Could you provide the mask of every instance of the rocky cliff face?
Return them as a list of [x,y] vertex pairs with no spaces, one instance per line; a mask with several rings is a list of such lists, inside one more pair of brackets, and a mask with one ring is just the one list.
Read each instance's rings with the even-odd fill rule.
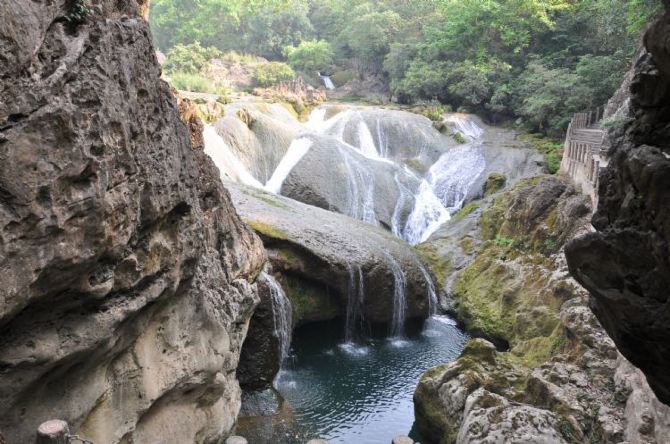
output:
[[645,46],[634,66],[630,86],[631,119],[624,128],[612,131],[609,138],[612,144],[610,164],[600,179],[599,205],[592,223],[598,231],[575,240],[565,249],[570,269],[575,278],[590,291],[592,308],[623,354],[645,373],[649,382],[661,401],[670,404],[670,375],[665,364],[670,361],[670,259],[670,13],[666,12],[645,35]]
[[440,443],[509,442],[579,443],[586,442],[617,443],[662,443],[670,430],[669,408],[661,408],[646,384],[635,375],[635,369],[618,354],[615,346],[587,306],[588,294],[569,275],[563,252],[566,240],[588,230],[589,211],[588,200],[563,178],[544,176],[521,182],[510,191],[496,196],[478,219],[479,234],[466,230],[467,236],[458,242],[461,248],[475,249],[474,260],[459,273],[452,286],[454,315],[471,331],[509,346],[509,352],[498,352],[493,344],[481,339],[471,341],[457,361],[430,369],[422,377],[415,394],[416,425],[427,438]]
[[67,420],[75,430],[99,444],[160,441],[173,443],[210,442],[227,433],[235,422],[240,397],[235,370],[249,319],[258,298],[253,283],[265,259],[260,241],[238,218],[214,167],[199,147],[192,144],[167,85],[161,82],[148,27],[134,1],[96,0],[86,17],[73,14],[74,1],[0,3],[0,313],[0,430],[9,443],[31,442],[38,424],[55,417]]

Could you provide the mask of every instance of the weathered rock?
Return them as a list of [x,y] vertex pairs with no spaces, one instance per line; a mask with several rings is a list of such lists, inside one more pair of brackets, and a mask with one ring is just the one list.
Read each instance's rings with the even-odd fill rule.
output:
[[249,324],[247,335],[244,341],[237,370],[237,378],[243,390],[257,390],[271,387],[273,381],[280,368],[282,360],[281,344],[278,335],[272,298],[272,290],[266,282],[259,280],[258,287],[260,298],[260,302],[255,311]]
[[17,2],[0,4],[0,239],[0,369],[0,427],[8,442],[31,442],[39,424],[55,415],[67,421],[75,431],[99,444],[161,440],[173,443],[214,441],[229,432],[239,409],[240,391],[234,375],[247,324],[258,298],[253,282],[265,259],[261,242],[238,218],[214,167],[199,147],[191,144],[188,128],[180,120],[175,100],[161,79],[147,24],[139,15],[136,1],[121,2],[106,0],[94,2],[92,14],[75,29],[63,23],[71,2]]
[[[481,340],[471,342],[458,360],[451,364],[430,369],[421,379],[415,395],[416,421],[420,431],[432,440],[449,443],[476,442],[594,442],[618,443],[627,439],[631,442],[652,442],[653,436],[663,436],[667,429],[662,412],[655,416],[650,414],[654,401],[636,404],[648,413],[630,416],[624,407],[631,393],[615,377],[618,355],[616,348],[586,304],[587,295],[569,275],[561,247],[572,237],[589,230],[587,197],[579,195],[563,178],[541,177],[519,184],[510,191],[498,196],[480,218],[481,236],[490,241],[481,243],[474,260],[455,281],[452,293],[456,300],[456,314],[466,325],[506,340],[511,348],[509,353],[498,353],[493,346]],[[471,217],[476,218],[477,209],[462,222]]]
[[248,444],[248,440],[243,437],[239,436],[231,436],[226,439],[225,444]]
[[499,443],[520,444],[530,443],[543,444],[567,444],[566,440],[562,437],[557,429],[560,421],[557,415],[549,411],[536,408],[528,405],[512,402],[505,398],[481,388],[468,397],[464,412],[464,419],[457,438],[457,444],[495,444]]
[[482,387],[492,391],[506,394],[512,399],[520,397],[525,375],[522,369],[514,365],[503,355],[497,353],[494,345],[482,339],[475,339],[468,344],[457,361],[430,369],[422,376],[414,395],[416,426],[422,435],[435,442],[454,442],[461,426],[466,402],[471,393]]
[[670,284],[670,154],[670,44],[667,38],[667,31],[670,24],[670,13],[666,13],[650,30],[644,39],[648,52],[643,52],[634,67],[630,91],[633,119],[620,131],[610,137],[612,145],[609,167],[600,176],[599,205],[592,222],[597,231],[573,241],[566,250],[571,273],[592,293],[591,306],[623,355],[644,372],[652,388],[663,403],[670,404],[670,373],[662,363],[670,362],[670,314],[667,310]]
[[[357,267],[363,272],[364,299],[361,311],[367,321],[374,323],[389,323],[393,317],[395,288],[401,289],[406,301],[405,310],[407,319],[428,317],[430,291],[418,257],[406,243],[386,231],[357,220],[252,188],[230,183],[229,188],[239,214],[262,236],[274,269],[286,277],[285,288],[294,308],[294,318],[297,322],[332,318],[343,315],[346,311],[351,279],[358,281]],[[315,313],[309,308],[315,305],[324,308]],[[310,318],[310,312],[318,318]]]

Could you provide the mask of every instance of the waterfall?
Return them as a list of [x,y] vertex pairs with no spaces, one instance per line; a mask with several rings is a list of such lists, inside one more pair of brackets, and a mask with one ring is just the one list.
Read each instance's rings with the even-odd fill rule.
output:
[[330,76],[319,74],[319,75],[323,82],[326,89],[330,90],[334,90],[335,88],[335,86],[330,77]]
[[378,225],[378,221],[376,216],[374,202],[374,177],[367,167],[354,158],[355,157],[344,149],[339,149],[344,161],[347,172],[349,191],[349,204],[347,214],[352,217],[374,225]]
[[437,312],[438,301],[436,288],[433,280],[429,272],[421,262],[417,262],[418,266],[424,277],[425,282],[427,287],[427,291],[429,311],[429,316],[434,316]]
[[414,245],[426,241],[438,228],[450,219],[450,214],[441,201],[435,194],[431,185],[427,180],[423,180],[420,185],[419,190],[415,198],[415,205],[407,220],[403,233],[403,237],[409,244]]
[[391,271],[393,275],[394,283],[393,316],[392,315],[391,334],[392,337],[400,337],[404,336],[404,326],[406,315],[406,277],[401,267],[395,259],[390,254],[386,254]]
[[466,137],[471,142],[480,138],[484,134],[484,130],[480,127],[471,119],[461,115],[455,114],[447,117],[445,121],[453,124],[457,128],[459,133]]
[[327,108],[323,107],[320,107],[313,110],[310,114],[306,123],[307,128],[313,131],[318,133],[322,133],[326,126],[326,118]]
[[360,332],[364,318],[363,309],[365,291],[364,288],[364,277],[360,265],[356,264],[347,264],[347,267],[349,276],[345,325],[345,343],[351,343],[356,339],[356,335]]
[[212,159],[219,170],[222,179],[226,178],[257,188],[263,188],[263,185],[251,175],[239,159],[235,156],[230,148],[211,125],[205,125],[203,132],[203,136],[205,147],[205,153]]
[[395,205],[391,223],[392,227],[391,227],[393,234],[397,237],[402,238],[403,236],[401,225],[402,210],[403,210],[408,200],[411,195],[411,191],[404,185],[401,182],[399,178],[398,173],[394,174],[394,179],[398,188],[399,197]]
[[389,150],[388,137],[385,136],[381,122],[379,118],[376,120],[377,128],[377,136],[379,143],[379,152],[382,157],[387,158],[389,153],[388,152]]
[[264,272],[263,277],[270,290],[273,315],[274,331],[274,335],[278,338],[279,344],[280,356],[282,361],[289,355],[292,329],[292,308],[291,303],[280,285],[272,275]]
[[367,157],[374,158],[379,158],[379,154],[375,145],[375,143],[371,132],[365,121],[361,119],[358,124],[358,128],[359,148],[362,154]]
[[446,208],[453,212],[460,209],[470,189],[486,166],[485,159],[479,148],[468,144],[454,148],[443,154],[440,158],[430,169],[428,175],[432,189],[435,194]]
[[266,189],[271,192],[276,194],[280,194],[283,182],[293,169],[300,161],[309,150],[313,144],[312,140],[305,138],[299,138],[294,140],[272,175],[272,176],[265,186]]

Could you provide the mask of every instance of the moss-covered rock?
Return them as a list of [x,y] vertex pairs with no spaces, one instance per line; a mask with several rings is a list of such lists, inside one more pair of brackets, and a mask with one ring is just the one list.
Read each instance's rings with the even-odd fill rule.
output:
[[484,189],[484,195],[487,196],[491,195],[500,191],[505,187],[507,180],[506,175],[498,173],[493,173],[489,175],[489,176],[485,184]]

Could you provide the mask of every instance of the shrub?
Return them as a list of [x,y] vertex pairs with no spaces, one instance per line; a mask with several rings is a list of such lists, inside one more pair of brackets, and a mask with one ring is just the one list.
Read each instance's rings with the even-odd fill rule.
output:
[[217,49],[213,47],[202,47],[198,41],[187,45],[179,44],[170,49],[166,55],[167,59],[163,67],[168,74],[179,73],[198,74],[209,65],[209,61],[214,58],[221,57],[222,53]]
[[327,69],[333,60],[333,51],[330,44],[327,41],[321,40],[302,41],[298,47],[289,46],[285,48],[284,52],[291,67],[299,71],[312,75],[317,72],[321,72]]
[[194,92],[211,93],[215,92],[214,86],[205,78],[198,74],[194,74],[181,72],[176,72],[171,77],[171,82],[174,87],[179,90]]
[[295,77],[295,73],[291,67],[284,63],[278,62],[270,62],[259,64],[255,69],[253,78],[258,87],[269,87],[277,84],[282,81],[290,80]]

